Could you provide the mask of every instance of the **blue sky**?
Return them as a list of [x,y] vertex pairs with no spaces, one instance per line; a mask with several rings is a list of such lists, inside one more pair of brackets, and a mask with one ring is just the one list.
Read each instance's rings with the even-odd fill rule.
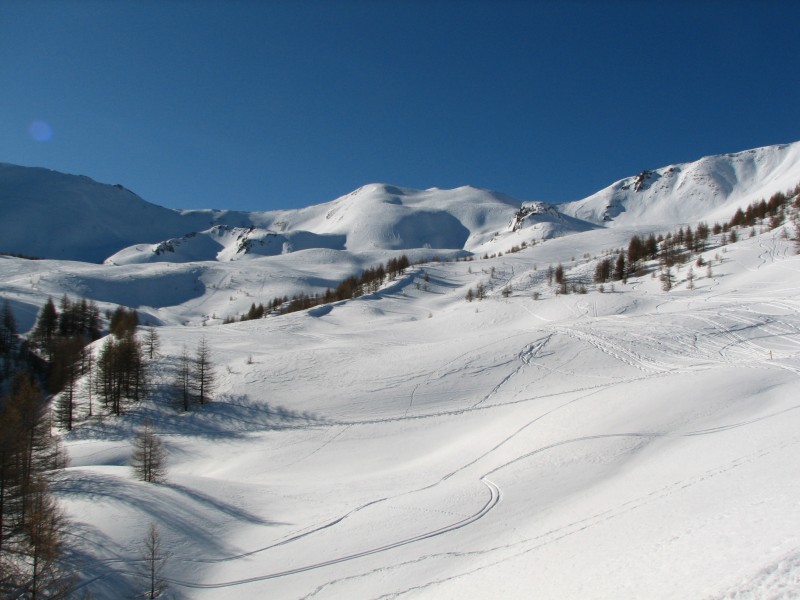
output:
[[263,210],[300,207],[331,200],[371,181],[420,188],[471,185],[499,190],[517,198],[558,202],[578,199],[639,170],[760,146],[800,140],[800,56],[796,34],[800,2],[754,1],[659,2],[610,0],[577,2],[375,1],[70,1],[4,0],[0,8],[0,161],[83,174],[105,183],[121,183],[151,202],[170,207]]

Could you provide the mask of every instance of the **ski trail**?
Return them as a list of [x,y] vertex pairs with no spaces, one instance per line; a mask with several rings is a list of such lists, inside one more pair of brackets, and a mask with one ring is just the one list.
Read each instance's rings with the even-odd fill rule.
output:
[[[467,552],[451,552],[428,555],[408,561],[401,566],[444,557],[476,557],[487,556],[504,551],[512,551],[495,560],[450,576],[434,580],[379,596],[376,600],[385,600],[419,592],[491,568],[511,559],[533,552],[541,550],[554,543],[590,529],[605,522],[619,518],[628,513],[654,502],[667,499],[674,494],[680,492],[778,451],[784,450],[790,446],[800,443],[800,435],[790,440],[740,456],[689,478],[678,480],[654,490],[621,503],[616,506],[554,528],[538,535],[511,543]],[[568,443],[601,438],[605,436],[588,436],[548,446],[547,449]],[[704,435],[717,433],[717,431],[702,432],[697,431],[685,435]],[[543,448],[525,455],[527,457],[546,450]],[[604,437],[620,437],[628,434],[612,434]],[[774,417],[787,411],[781,411],[763,418]],[[489,473],[494,473],[515,460],[493,470]],[[729,427],[742,426],[748,423],[734,424]],[[632,436],[650,435],[645,433]]]
[[197,589],[216,589],[241,585],[293,575],[334,565],[383,552],[417,542],[433,538],[465,527],[481,519],[497,505],[501,498],[501,492],[498,486],[486,478],[482,478],[481,482],[488,488],[489,498],[479,510],[470,516],[435,530],[429,531],[384,545],[359,552],[283,571],[230,581],[204,584],[177,580],[169,580],[170,584],[181,587]]

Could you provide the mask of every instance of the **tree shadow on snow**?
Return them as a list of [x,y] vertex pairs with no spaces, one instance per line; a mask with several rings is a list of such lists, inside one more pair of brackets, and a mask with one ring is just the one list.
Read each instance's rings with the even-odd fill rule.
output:
[[312,413],[295,411],[279,405],[272,405],[263,401],[254,401],[246,395],[236,395],[224,394],[204,405],[192,404],[189,411],[184,412],[174,400],[164,400],[165,395],[158,394],[163,399],[130,405],[122,416],[100,415],[83,422],[67,435],[70,440],[102,439],[112,441],[130,438],[136,428],[146,418],[151,421],[157,433],[164,435],[179,435],[212,439],[230,439],[241,438],[253,433],[321,425],[327,422]]
[[[133,520],[141,523],[140,531],[133,531],[132,539],[112,539],[92,523],[92,515],[83,515],[87,522],[79,523],[70,522],[67,528],[67,550],[65,561],[78,576],[77,588],[92,592],[93,597],[134,597],[141,581],[138,571],[142,543],[151,522],[157,525],[167,547],[172,549],[166,574],[176,576],[185,573],[188,565],[216,561],[240,554],[241,549],[228,547],[218,534],[218,527],[229,520],[269,527],[285,524],[265,519],[220,499],[176,483],[150,484],[92,470],[74,469],[67,472],[54,483],[53,490],[61,499],[68,501],[84,501],[98,507],[98,513],[106,507],[120,514],[116,519]],[[172,589],[170,597],[182,597]]]

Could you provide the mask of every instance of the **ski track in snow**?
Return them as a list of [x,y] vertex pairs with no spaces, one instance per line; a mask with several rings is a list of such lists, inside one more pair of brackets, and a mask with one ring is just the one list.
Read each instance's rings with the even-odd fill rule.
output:
[[[174,580],[169,580],[171,584],[183,587],[199,589],[214,589],[235,586],[288,576],[326,567],[391,550],[399,547],[435,537],[463,528],[482,518],[492,510],[500,500],[501,495],[500,490],[494,483],[487,479],[481,479],[489,491],[489,498],[483,506],[475,513],[466,518],[435,530],[425,532],[418,535],[393,542],[379,547],[373,548],[356,553],[276,573],[272,573],[233,581],[203,584]],[[369,505],[365,505],[356,510],[364,508]],[[331,527],[333,523],[325,527]],[[243,555],[235,558],[247,556]]]
[[[770,454],[800,443],[800,436],[789,441],[774,445],[739,457],[694,477],[677,481],[641,496],[627,501],[614,507],[548,531],[538,536],[512,543],[474,551],[460,553],[436,554],[419,558],[410,562],[417,562],[445,556],[461,557],[472,556],[483,556],[504,550],[514,549],[513,553],[504,556],[500,559],[463,572],[379,596],[377,600],[395,598],[426,589],[490,568],[510,559],[543,549],[550,545],[610,520],[618,518],[648,504],[669,498],[669,496],[750,463]],[[605,437],[620,437],[639,434],[620,434],[605,436],[594,436],[583,439],[569,440],[555,446]],[[689,435],[706,435],[713,432],[694,432]],[[747,423],[730,425],[727,429],[746,425]],[[553,446],[533,452],[528,457],[553,447]],[[514,462],[498,467],[497,471]]]
[[[740,304],[716,313],[715,318],[697,312],[689,316],[710,328],[712,334],[699,337],[691,328],[676,328],[672,336],[651,337],[637,334],[635,338],[651,349],[660,346],[658,350],[673,356],[686,349],[685,338],[692,336],[693,359],[709,360],[709,354],[717,353],[720,363],[777,367],[800,375],[800,368],[765,359],[765,349],[742,334],[746,330],[766,331],[791,344],[799,344],[800,328],[792,322],[767,318],[755,312],[749,304]],[[643,356],[602,331],[602,323],[594,322],[591,327],[546,326],[543,336],[525,346],[517,355],[517,363],[486,396],[471,406],[460,409],[415,415],[406,413],[403,417],[329,423],[342,429],[296,462],[303,460],[325,448],[352,426],[382,424],[411,419],[448,417],[475,410],[489,410],[543,398],[538,396],[493,404],[483,404],[523,370],[537,366],[537,359],[555,336],[563,335],[588,345],[624,364],[642,372],[642,377],[626,378],[627,382],[671,375],[684,369],[678,364]],[[670,436],[689,437],[719,433],[778,416],[797,409],[800,405],[764,416],[723,426],[681,433],[643,432],[610,433],[571,438],[540,447],[494,467],[479,478],[489,490],[489,498],[482,507],[470,516],[443,527],[372,548],[291,569],[227,581],[200,583],[172,580],[174,586],[198,589],[216,589],[237,586],[294,575],[351,561],[443,535],[474,523],[488,514],[500,500],[500,490],[489,478],[511,465],[562,446],[616,438],[656,438]],[[616,507],[563,526],[531,539],[473,552],[425,555],[409,561],[384,565],[378,570],[399,568],[406,565],[442,557],[482,556],[503,550],[515,549],[515,556],[534,551],[607,520],[616,518],[647,503],[662,499],[674,492],[731,469],[757,455],[746,456],[707,472],[704,476],[688,481],[681,480],[641,497],[630,500]],[[613,381],[606,384],[570,389],[555,395],[572,395],[576,397],[532,419],[484,453],[443,476],[436,484],[401,494],[408,495],[435,486],[486,459],[535,423],[559,410],[620,382]],[[390,499],[386,497],[366,503],[327,523],[270,545],[237,555],[194,561],[210,563],[229,562],[292,543],[338,525],[357,512]],[[481,351],[473,349],[454,358],[414,388],[415,392],[428,383],[449,376],[457,376],[470,368],[471,358]],[[422,590],[498,563],[492,562],[476,569],[381,596],[391,598]],[[372,571],[326,582],[311,592],[309,598],[336,584],[369,575]],[[793,304],[773,303],[776,307],[797,312]],[[751,311],[752,316],[743,316],[742,310]],[[699,346],[698,339],[706,340]]]
[[[633,438],[695,437],[720,433],[777,417],[800,408],[800,404],[766,415],[718,427],[679,433],[647,432],[625,432],[576,437],[540,447],[497,466],[482,475],[480,479],[490,491],[490,498],[477,512],[452,524],[374,548],[287,570],[230,581],[203,584],[170,579],[171,584],[186,588],[213,589],[236,586],[289,576],[342,563],[436,537],[466,527],[487,515],[501,499],[501,489],[489,479],[511,465],[562,446],[606,439]],[[680,480],[640,497],[625,502],[615,507],[563,526],[531,539],[479,551],[450,554],[455,556],[482,555],[536,541],[535,546],[518,553],[514,556],[540,549],[546,545],[587,529],[601,522],[618,517],[645,504],[662,499],[675,492],[689,487],[775,451],[800,442],[800,435],[789,441],[745,455],[688,480]],[[329,523],[277,543],[248,552],[223,558],[194,560],[193,562],[215,563],[241,559],[273,548],[291,543],[337,525],[352,514],[389,499],[381,498],[358,507]],[[510,441],[525,429],[561,408],[587,397],[583,396],[536,417],[476,459],[443,477],[435,486],[490,455]],[[392,598],[448,581],[455,577],[447,577],[424,585],[385,595],[380,598]],[[312,597],[325,587],[339,582],[332,579],[306,597]],[[414,559],[414,563],[442,555],[431,555]],[[411,494],[433,486],[427,486],[407,493]],[[346,579],[362,577],[363,573]],[[459,576],[476,572],[470,571]]]

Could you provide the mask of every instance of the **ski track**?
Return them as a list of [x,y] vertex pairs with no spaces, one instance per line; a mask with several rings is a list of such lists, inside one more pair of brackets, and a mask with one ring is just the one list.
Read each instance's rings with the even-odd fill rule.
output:
[[[522,547],[512,554],[476,568],[449,577],[428,582],[424,584],[382,595],[378,599],[394,598],[424,589],[481,571],[521,555],[542,549],[567,537],[580,533],[606,521],[614,519],[648,504],[665,499],[674,494],[779,450],[800,442],[800,435],[787,442],[783,442],[739,457],[691,478],[678,480],[660,488],[626,501],[616,506],[550,530],[539,535],[512,543],[479,550],[460,552],[447,552],[425,555],[399,563],[381,566],[359,574],[329,581],[319,586],[303,598],[307,599],[316,596],[326,588],[340,583],[360,579],[382,571],[393,570],[434,559],[449,558],[479,557]],[[586,436],[563,441],[543,447],[509,461],[491,470],[482,477],[486,478],[515,463],[560,446],[602,439],[633,437],[655,438],[664,437],[668,434],[642,432]],[[718,433],[778,416],[790,410],[798,410],[798,406],[759,418],[710,429],[688,432],[679,436],[697,436]]]
[[[800,442],[800,435],[791,440],[760,449],[708,470],[701,474],[687,479],[679,480],[648,493],[622,503],[613,508],[605,510],[530,538],[512,543],[468,552],[441,553],[418,558],[408,563],[448,556],[453,557],[478,557],[504,550],[526,546],[497,560],[463,572],[447,577],[379,596],[376,600],[394,598],[415,592],[476,573],[522,555],[539,550],[568,537],[585,531],[604,522],[614,519],[648,504],[665,499],[677,492],[684,490],[780,450],[785,449]],[[608,436],[593,436],[566,441],[551,447],[573,442],[606,437],[617,437],[636,434],[619,434]],[[685,435],[704,435],[717,433],[717,430],[706,432],[693,432]],[[492,473],[514,463],[517,459],[492,471]],[[724,429],[747,425],[748,423],[730,425]],[[541,449],[526,456],[530,456],[546,449]],[[770,416],[777,416],[785,411]]]
[[203,584],[173,580],[168,580],[171,584],[182,587],[201,589],[215,589],[247,584],[301,573],[349,561],[394,549],[399,547],[435,537],[463,528],[482,518],[492,510],[501,499],[501,491],[492,481],[482,477],[481,482],[489,489],[489,498],[480,510],[466,518],[438,529],[430,531],[381,546],[344,556],[280,572],[226,582]]

